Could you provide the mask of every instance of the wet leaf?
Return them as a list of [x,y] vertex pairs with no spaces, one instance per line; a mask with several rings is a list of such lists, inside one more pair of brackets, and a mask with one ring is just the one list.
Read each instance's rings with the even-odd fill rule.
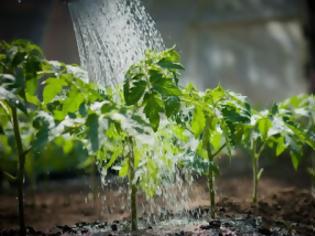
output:
[[178,113],[180,109],[180,99],[178,97],[174,96],[170,96],[164,101],[165,109],[167,117],[170,117],[174,115],[178,114]]
[[43,92],[43,99],[44,103],[48,104],[49,103],[61,92],[66,83],[63,79],[55,78],[50,78],[45,81],[45,86]]
[[124,83],[124,97],[127,105],[134,105],[143,97],[146,87],[147,84],[145,80],[141,79],[143,78],[143,74],[140,74],[130,79],[126,79]]
[[206,121],[204,113],[201,107],[197,106],[194,111],[191,123],[191,128],[194,135],[197,139],[200,136],[204,129],[206,124]]
[[86,121],[87,131],[87,139],[89,140],[91,148],[91,151],[96,152],[98,151],[99,147],[99,140],[98,136],[99,130],[98,132],[99,126],[99,122],[98,117],[97,115],[93,113],[88,116]]
[[151,93],[152,94],[146,94],[144,98],[145,105],[144,110],[144,112],[146,116],[149,120],[152,127],[154,131],[157,131],[160,121],[160,112],[164,111],[163,110],[163,103],[161,99],[155,94]]

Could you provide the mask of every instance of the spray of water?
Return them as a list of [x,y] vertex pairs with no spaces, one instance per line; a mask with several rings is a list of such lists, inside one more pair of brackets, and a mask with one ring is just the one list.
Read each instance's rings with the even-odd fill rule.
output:
[[[163,40],[152,19],[148,14],[139,0],[74,0],[69,3],[69,7],[73,22],[79,51],[80,59],[82,67],[88,71],[89,79],[95,82],[101,86],[113,86],[124,79],[124,75],[130,65],[143,59],[145,51],[148,49],[159,51],[165,49]],[[182,178],[183,173],[178,172],[175,167],[173,173],[170,173],[168,180],[160,186],[158,197],[153,199],[145,199],[144,195],[140,193],[141,203],[139,206],[143,216],[150,223],[156,223],[166,212],[182,211],[188,208],[189,193],[192,180],[187,181]],[[109,177],[104,173],[100,165],[100,171],[105,192],[103,196],[104,200],[104,210],[105,215],[111,215],[115,212],[129,210],[129,202],[126,192],[126,182],[120,180],[114,177]],[[116,202],[117,204],[110,206],[105,202]]]
[[113,86],[117,83],[122,81],[125,73],[129,66],[142,58],[147,49],[158,50],[164,49],[164,43],[160,33],[156,30],[154,21],[146,12],[144,7],[139,0],[74,0],[69,2],[69,7],[73,22],[79,51],[80,59],[82,67],[88,71],[90,80],[95,82],[102,86]]

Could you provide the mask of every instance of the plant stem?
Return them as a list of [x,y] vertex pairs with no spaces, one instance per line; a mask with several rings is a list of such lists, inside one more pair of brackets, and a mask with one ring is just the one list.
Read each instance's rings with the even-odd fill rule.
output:
[[[215,213],[216,209],[215,202],[215,182],[214,173],[211,164],[214,160],[214,155],[212,155],[211,148],[209,141],[210,137],[210,131],[209,133],[211,122],[211,118],[207,116],[206,119],[206,126],[203,138],[203,145],[205,149],[206,147],[208,158],[209,163],[208,172],[208,180],[209,190],[210,210],[210,216],[213,220],[215,217]],[[224,147],[223,145],[222,150]]]
[[258,157],[255,153],[252,157],[252,163],[253,179],[253,185],[252,200],[253,204],[255,204],[257,203],[258,187],[258,170],[259,168]]
[[210,207],[210,215],[213,220],[216,216],[215,215],[215,207],[216,209],[215,202],[215,192],[214,185],[215,179],[213,171],[212,172],[211,168],[209,164],[208,182],[209,186],[209,191]]
[[133,141],[131,137],[129,139],[130,148],[129,161],[129,185],[131,189],[131,194],[130,198],[131,202],[130,201],[131,209],[131,230],[133,231],[137,231],[138,227],[137,216],[137,188],[136,183],[134,183],[135,174],[134,161]]
[[25,221],[24,216],[24,199],[23,194],[24,196],[23,189],[23,185],[25,166],[25,154],[23,150],[23,148],[19,127],[19,123],[18,121],[16,108],[11,108],[12,112],[13,125],[16,144],[17,145],[18,157],[19,157],[18,164],[18,173],[17,177],[18,189],[18,206],[19,212],[18,210],[19,215],[20,235],[22,236],[26,235]]

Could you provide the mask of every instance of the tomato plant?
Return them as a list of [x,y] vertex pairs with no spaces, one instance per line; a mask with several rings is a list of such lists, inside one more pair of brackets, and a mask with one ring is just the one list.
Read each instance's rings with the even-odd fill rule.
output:
[[195,157],[192,163],[201,163],[202,169],[200,173],[208,177],[210,208],[210,216],[215,219],[215,175],[219,174],[219,169],[216,163],[216,158],[221,155],[223,150],[226,150],[230,155],[235,145],[237,145],[242,129],[242,124],[250,121],[251,110],[249,105],[244,97],[223,88],[219,86],[214,89],[208,89],[204,92],[200,92],[190,84],[184,91],[183,95],[184,111],[183,109],[184,119],[182,125],[192,133],[198,144],[198,145],[191,150],[195,153]]
[[[143,112],[153,130],[157,131],[160,125],[161,115],[163,114],[170,118],[174,117],[178,112],[180,108],[180,99],[181,91],[178,86],[178,82],[179,70],[184,69],[180,63],[180,55],[172,48],[158,53],[147,51],[144,60],[130,67],[126,74],[123,88],[125,104],[134,112],[139,113]],[[135,142],[137,136],[128,133],[127,137],[127,141],[130,147],[130,153],[128,156],[128,160],[125,165],[129,172],[128,176],[131,189],[131,206],[132,230],[137,230],[137,210],[136,203],[137,183],[138,181],[136,177],[139,168],[136,153],[134,150],[137,146]],[[154,179],[157,169],[154,162],[166,156],[163,151],[160,158],[148,159],[147,163],[150,171],[149,174]],[[153,151],[146,151],[138,155],[154,155],[155,151],[151,149]],[[162,144],[167,140],[161,140]],[[140,150],[146,150],[144,146]]]
[[[33,107],[29,108],[26,104],[30,101],[34,101],[38,78],[37,73],[41,68],[43,59],[41,51],[38,47],[24,41],[19,40],[9,44],[1,41],[0,48],[0,107],[2,119],[1,120],[0,129],[2,133],[13,133],[15,141],[15,146],[17,150],[18,160],[17,180],[18,186],[19,217],[20,231],[22,235],[26,235],[24,219],[23,192],[23,184],[25,165],[25,157],[31,148],[32,144],[23,143],[21,131],[21,125],[19,120],[23,119],[34,120],[34,128],[38,130],[40,129],[40,118],[41,114],[34,111]],[[36,105],[31,102],[31,106],[35,106]]]
[[297,169],[303,153],[303,147],[307,145],[314,149],[314,141],[312,136],[309,136],[309,131],[303,127],[299,121],[300,115],[297,109],[302,109],[302,107],[295,107],[293,111],[288,109],[288,102],[295,100],[291,99],[282,104],[274,104],[271,109],[260,111],[261,112],[254,111],[250,123],[245,129],[243,139],[245,148],[247,148],[250,152],[252,161],[253,179],[253,192],[252,197],[253,203],[257,203],[257,193],[258,183],[263,171],[264,170],[259,168],[259,160],[264,150],[268,147],[275,149],[275,155],[278,156],[288,149],[294,168]]
[[[6,175],[17,181],[18,187],[19,219],[20,231],[23,236],[26,233],[24,219],[23,186],[26,158],[32,154],[41,152],[46,145],[57,137],[70,135],[72,130],[67,130],[69,122],[73,120],[67,118],[71,116],[79,109],[82,102],[89,99],[101,99],[101,95],[90,92],[91,85],[83,81],[75,76],[76,70],[72,67],[66,67],[59,63],[48,62],[44,58],[41,51],[37,46],[25,41],[19,40],[10,43],[0,42],[0,114],[1,118],[0,125],[1,136],[4,143],[11,145],[11,149],[18,157],[14,159],[18,162],[17,176],[15,177],[8,173]],[[67,88],[63,96],[59,94],[62,88]],[[80,91],[87,93],[80,94]],[[12,140],[8,144],[8,139]],[[83,95],[88,94],[87,97]]]
[[[74,80],[63,75],[46,81],[47,87],[43,90],[44,102],[53,114],[55,119],[60,121],[58,127],[64,125],[63,129],[67,128],[75,138],[82,141],[88,152],[90,163],[97,161],[104,175],[111,168],[119,170],[119,177],[128,177],[131,203],[131,230],[137,230],[137,210],[136,197],[139,187],[150,197],[155,193],[165,169],[173,168],[173,163],[170,153],[175,153],[176,149],[172,142],[168,143],[166,139],[174,139],[174,135],[169,132],[171,128],[166,118],[174,118],[180,107],[180,96],[181,92],[177,85],[178,81],[179,71],[182,67],[179,62],[179,56],[173,48],[159,53],[148,51],[144,60],[130,67],[126,74],[123,88],[106,89],[102,92],[79,80]],[[69,83],[75,83],[69,88]]]
[[[297,95],[299,96],[294,96],[286,100],[279,104],[280,107],[287,110],[290,115],[293,116],[296,122],[292,127],[295,131],[299,133],[299,135],[303,141],[305,143],[314,150],[315,146],[315,99],[314,95]],[[295,169],[297,169],[299,164],[300,159],[301,155],[292,156],[292,163]],[[313,184],[315,184],[315,168],[310,166],[307,170],[310,175],[312,179]],[[300,152],[300,150],[297,151]]]

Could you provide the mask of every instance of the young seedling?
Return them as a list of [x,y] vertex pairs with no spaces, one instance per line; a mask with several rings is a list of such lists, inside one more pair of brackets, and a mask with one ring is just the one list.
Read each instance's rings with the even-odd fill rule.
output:
[[25,168],[25,158],[30,149],[23,142],[20,127],[20,115],[29,120],[37,116],[29,108],[27,104],[30,99],[34,96],[34,86],[36,89],[37,78],[38,80],[37,71],[41,69],[43,58],[41,51],[38,47],[24,41],[18,40],[20,41],[15,41],[10,44],[4,42],[0,42],[0,112],[6,116],[7,120],[1,120],[0,126],[3,133],[12,132],[14,135],[18,158],[17,178],[16,176],[18,195],[18,208],[19,216],[20,234],[25,235],[26,233],[24,217],[23,188],[23,184]]
[[[294,96],[290,98],[279,104],[279,107],[286,110],[288,114],[289,118],[294,119],[290,123],[292,128],[295,132],[306,145],[315,150],[315,99],[314,95],[297,95],[299,96]],[[307,170],[311,177],[313,188],[315,185],[315,169],[313,165],[307,169]],[[300,155],[296,155],[296,159],[292,155],[292,163],[295,169],[297,169],[299,164],[300,159]],[[311,160],[310,163],[314,164],[314,160]],[[311,154],[309,158],[314,158]]]
[[[67,126],[64,124],[70,121],[65,116],[72,115],[79,111],[80,106],[86,99],[83,90],[83,96],[80,92],[81,88],[89,88],[89,85],[78,79],[64,67],[59,67],[60,71],[52,71],[53,66],[45,60],[40,49],[36,46],[26,41],[18,40],[9,44],[2,41],[0,45],[0,116],[5,118],[0,120],[0,127],[1,133],[8,137],[13,136],[15,141],[15,147],[11,147],[17,150],[17,162],[18,164],[16,182],[17,181],[20,234],[25,235],[26,233],[24,215],[23,185],[25,173],[25,167],[26,157],[28,153],[37,153],[42,151],[46,144],[58,136],[68,133]],[[95,99],[101,97],[89,92],[89,99]],[[63,89],[67,91],[63,97],[59,94]],[[41,79],[44,82],[40,85]]]
[[195,162],[203,162],[206,167],[202,169],[202,174],[207,176],[209,188],[210,212],[210,217],[215,219],[215,175],[218,175],[219,169],[215,160],[222,152],[225,148],[230,153],[235,145],[236,145],[242,130],[242,124],[250,121],[250,108],[244,97],[223,89],[220,85],[212,90],[208,89],[203,93],[198,92],[193,86],[188,86],[185,90],[182,100],[183,100],[185,109],[192,111],[192,116],[188,118],[188,122],[182,122],[186,129],[190,130],[199,143],[195,150],[196,156]]
[[282,105],[275,104],[270,110],[266,110],[259,112],[254,112],[250,125],[248,125],[244,133],[244,145],[250,152],[252,161],[253,179],[253,187],[252,200],[255,205],[258,199],[258,183],[261,177],[263,169],[259,169],[259,160],[264,150],[268,147],[275,149],[276,155],[277,157],[287,149],[289,150],[294,168],[297,169],[303,152],[303,146],[308,145],[314,148],[314,144],[310,139],[304,129],[298,124],[297,119],[293,114]]
[[[170,152],[163,143],[162,139],[166,138],[167,134],[159,135],[160,120],[167,121],[164,116],[171,118],[177,113],[180,107],[180,91],[177,85],[178,79],[178,70],[183,68],[179,63],[179,56],[173,48],[159,53],[147,52],[144,60],[130,67],[126,75],[122,91],[120,87],[106,90],[106,96],[99,99],[100,94],[95,90],[72,92],[65,86],[58,87],[56,94],[63,94],[65,101],[59,102],[57,97],[49,103],[55,118],[63,124],[63,120],[71,111],[71,116],[65,124],[77,138],[83,141],[90,156],[96,157],[97,163],[101,168],[104,175],[109,169],[119,169],[119,176],[128,178],[130,194],[131,220],[131,228],[133,232],[138,229],[137,214],[137,192],[140,188],[149,196],[154,195],[161,179],[164,170],[171,167],[170,160],[166,155]],[[73,104],[66,101],[75,101],[75,108],[69,110],[64,104]],[[79,100],[73,96],[81,96],[88,93],[91,98]],[[69,82],[68,78],[58,77],[58,79],[50,82],[59,84],[60,80]],[[84,88],[88,85],[80,85],[75,88]],[[79,114],[74,112],[79,108]]]
[[[130,67],[126,74],[123,89],[126,105],[136,112],[143,112],[153,130],[157,131],[159,127],[162,113],[170,118],[175,116],[178,112],[180,107],[180,98],[181,92],[178,86],[178,71],[183,69],[181,64],[179,54],[172,48],[159,53],[156,53],[148,51],[144,60]],[[128,137],[128,143],[130,146],[129,165],[129,186],[131,189],[131,224],[132,231],[137,230],[137,209],[136,204],[137,184],[137,180],[135,177],[136,172],[133,148],[135,146],[133,137]]]

